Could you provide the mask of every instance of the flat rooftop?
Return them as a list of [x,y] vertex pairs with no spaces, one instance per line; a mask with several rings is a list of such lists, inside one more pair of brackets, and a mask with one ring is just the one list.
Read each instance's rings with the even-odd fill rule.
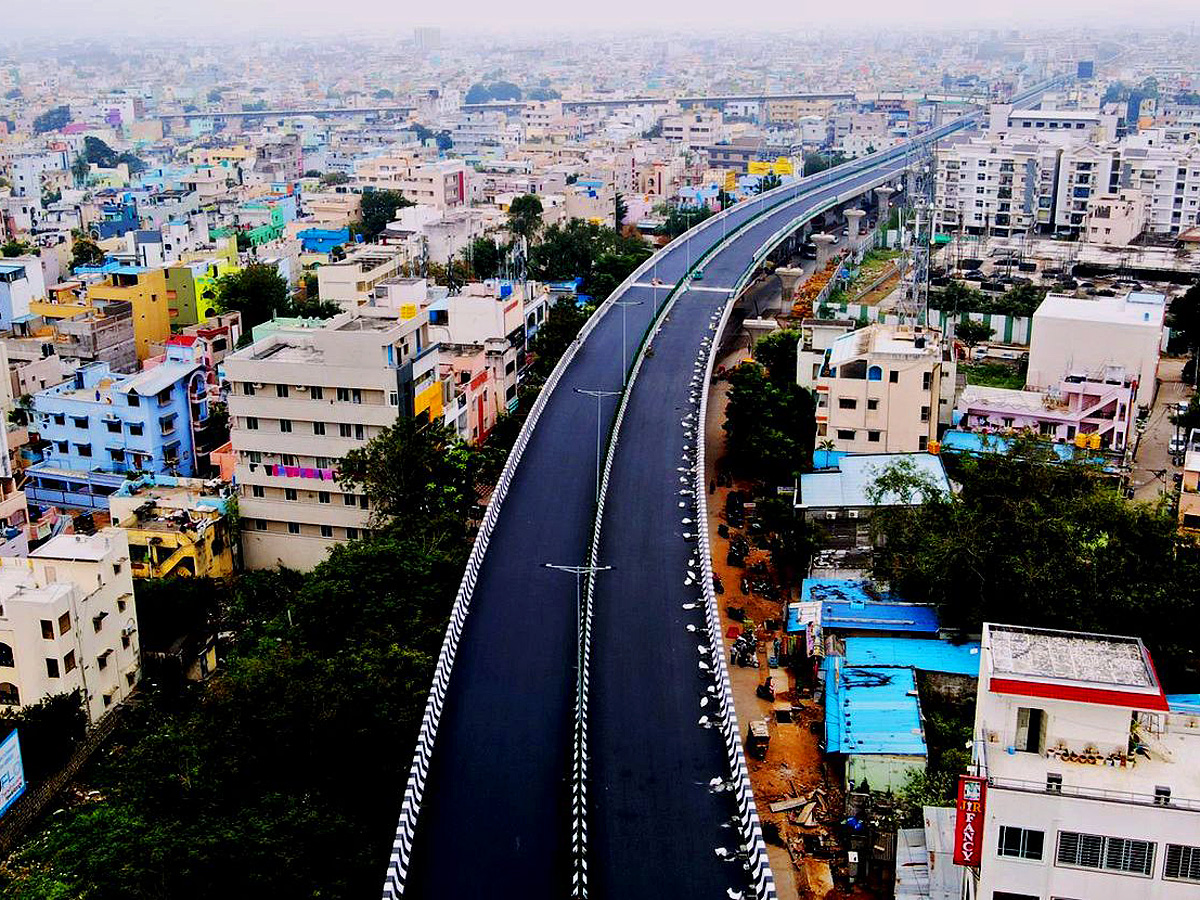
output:
[[29,556],[35,558],[68,560],[101,561],[111,550],[111,538],[102,531],[93,535],[71,534],[62,534],[52,538],[40,547],[30,552]]
[[[865,508],[905,504],[905,499],[892,493],[881,494],[878,504],[868,494],[875,481],[891,466],[898,464],[912,467],[915,473],[926,478],[939,491],[946,495],[950,494],[951,487],[940,457],[928,453],[911,453],[849,454],[832,461],[836,468],[829,470],[804,474],[800,477],[797,508]],[[921,503],[928,499],[918,493],[909,502]]]
[[1141,640],[1134,637],[1102,635],[1003,625],[987,624],[986,641],[990,651],[992,674],[1051,681],[1083,683],[1158,690],[1158,681]]
[[830,657],[825,666],[826,696],[825,712],[826,752],[851,755],[870,754],[926,756],[926,749],[914,671],[903,667],[865,667],[844,665],[838,657]]
[[268,361],[278,363],[319,363],[323,358],[323,352],[309,345],[283,342],[273,344],[258,352],[249,355],[254,361]]
[[1162,294],[1150,292],[1133,292],[1123,297],[1105,297],[1085,298],[1049,293],[1035,312],[1035,317],[1066,319],[1088,322],[1122,324],[1156,329],[1161,327],[1164,318],[1166,299]]

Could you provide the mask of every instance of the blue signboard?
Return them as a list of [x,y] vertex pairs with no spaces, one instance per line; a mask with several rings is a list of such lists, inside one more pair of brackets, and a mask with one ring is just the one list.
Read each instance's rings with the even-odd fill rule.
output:
[[0,817],[4,814],[17,799],[24,793],[26,786],[17,729],[13,730],[0,745]]

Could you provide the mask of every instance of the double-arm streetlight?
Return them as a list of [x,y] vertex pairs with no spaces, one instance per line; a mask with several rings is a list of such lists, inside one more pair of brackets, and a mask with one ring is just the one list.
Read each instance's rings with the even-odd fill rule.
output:
[[610,391],[575,388],[576,393],[596,398],[597,404],[596,433],[596,500],[599,501],[600,493],[600,471],[601,449],[601,404],[604,397],[620,396],[621,391]]

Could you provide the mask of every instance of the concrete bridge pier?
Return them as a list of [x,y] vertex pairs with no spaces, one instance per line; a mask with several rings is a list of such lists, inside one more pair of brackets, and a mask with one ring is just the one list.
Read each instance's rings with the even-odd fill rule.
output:
[[797,288],[805,278],[805,273],[802,268],[781,267],[774,270],[781,281],[783,305],[784,310],[790,309]]
[[863,209],[847,209],[845,215],[847,222],[847,227],[849,236],[848,241],[851,249],[857,249],[862,243],[864,238],[860,236],[862,228],[862,222],[867,213]]
[[813,234],[812,239],[816,246],[817,253],[816,260],[816,270],[819,271],[824,268],[833,255],[833,251],[835,236],[828,234]]

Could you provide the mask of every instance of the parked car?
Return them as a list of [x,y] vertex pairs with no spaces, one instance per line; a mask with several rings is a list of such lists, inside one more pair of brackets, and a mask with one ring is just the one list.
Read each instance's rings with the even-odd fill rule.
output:
[[1169,446],[1169,452],[1171,456],[1179,456],[1185,452],[1187,443],[1185,438],[1179,434],[1171,438]]

